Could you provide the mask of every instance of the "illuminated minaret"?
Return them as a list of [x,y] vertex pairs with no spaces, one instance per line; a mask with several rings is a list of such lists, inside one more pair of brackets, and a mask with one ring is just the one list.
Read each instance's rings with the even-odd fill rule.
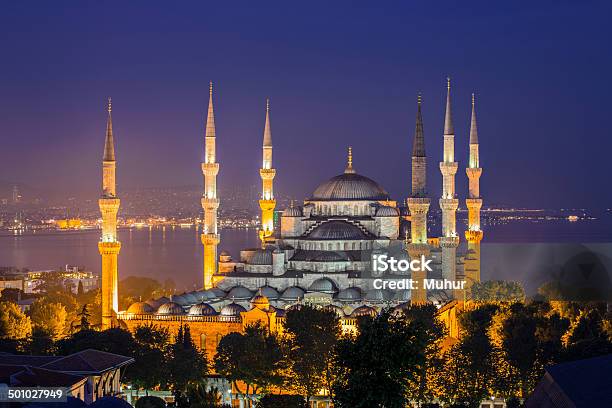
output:
[[466,259],[465,275],[469,286],[473,281],[480,282],[480,243],[483,237],[483,233],[480,224],[480,210],[482,206],[482,201],[479,191],[479,180],[482,173],[482,169],[479,162],[479,144],[478,137],[474,94],[472,94],[472,108],[469,147],[469,164],[466,171],[469,182],[468,198],[466,200],[466,205],[468,209],[468,230],[464,233],[468,244],[468,253]]
[[217,270],[217,249],[220,239],[217,228],[217,211],[219,204],[219,200],[217,197],[216,178],[219,171],[219,165],[216,161],[216,135],[213,104],[213,86],[211,81],[209,92],[209,101],[205,137],[205,160],[201,165],[204,178],[204,191],[201,200],[201,204],[204,211],[204,219],[203,232],[201,236],[201,240],[204,247],[204,267],[203,286],[205,290],[213,287],[213,277]]
[[456,232],[456,211],[458,207],[458,199],[455,198],[455,175],[458,168],[458,164],[455,160],[454,155],[454,129],[452,121],[450,83],[450,77],[447,80],[447,97],[444,130],[444,144],[443,161],[439,164],[443,179],[443,189],[442,196],[439,202],[442,213],[442,236],[440,239],[440,245],[442,249],[442,272],[443,278],[454,281],[456,278],[456,250],[459,244],[459,238]]
[[[416,120],[415,133],[413,142],[412,157],[412,168],[411,175],[412,179],[411,194],[407,201],[411,218],[411,242],[406,246],[411,259],[420,259],[420,257],[429,255],[429,247],[427,243],[427,213],[430,205],[430,201],[427,197],[426,186],[426,159],[424,133],[421,106],[421,97],[419,94]],[[416,283],[417,289],[413,289],[411,295],[411,302],[415,304],[424,304],[427,300],[427,293],[423,283],[426,276],[426,271],[416,271],[412,273],[412,278]]]
[[262,194],[259,203],[261,210],[261,228],[259,235],[262,242],[264,248],[267,242],[273,241],[274,223],[274,211],[276,204],[273,191],[273,182],[276,172],[272,165],[272,139],[270,121],[270,117],[269,98],[266,102],[266,114],[263,141],[263,149],[262,168],[260,168],[260,174],[262,181]]
[[102,329],[105,330],[113,327],[118,307],[118,269],[117,260],[121,245],[117,238],[117,217],[120,201],[116,194],[116,187],[115,174],[116,166],[111,111],[111,99],[108,98],[108,113],[105,144],[102,166],[103,170],[102,185],[102,194],[99,200],[99,206],[102,217],[102,236],[98,245],[102,260],[102,296],[101,300],[102,306]]

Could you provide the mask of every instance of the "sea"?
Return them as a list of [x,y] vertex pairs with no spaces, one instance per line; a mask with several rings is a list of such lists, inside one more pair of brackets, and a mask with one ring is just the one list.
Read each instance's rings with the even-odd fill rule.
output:
[[[612,215],[605,214],[601,217],[570,222],[564,219],[542,221],[524,220],[484,226],[485,235],[481,248],[481,280],[493,279],[518,281],[523,284],[528,294],[533,294],[541,284],[552,280],[575,279],[574,274],[583,274],[582,278],[593,279],[592,285],[609,285],[612,268]],[[168,227],[123,228],[119,230],[118,237],[122,244],[119,260],[120,279],[130,276],[147,276],[162,282],[172,278],[179,291],[200,288],[202,284],[203,252],[200,237],[201,231],[194,227]],[[76,231],[30,232],[19,235],[6,231],[0,232],[0,266],[11,266],[33,270],[48,270],[60,268],[66,265],[79,266],[96,273],[100,273],[100,257],[97,247],[100,234],[98,230],[80,230]],[[220,231],[221,239],[219,250],[228,250],[236,260],[239,256],[240,249],[257,247],[259,243],[257,231],[253,229],[226,229]],[[584,272],[585,261],[589,266],[588,277]]]

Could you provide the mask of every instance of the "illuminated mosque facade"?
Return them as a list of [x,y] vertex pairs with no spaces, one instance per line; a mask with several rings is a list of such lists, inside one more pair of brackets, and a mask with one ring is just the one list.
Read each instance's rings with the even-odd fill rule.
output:
[[[443,177],[442,195],[438,198],[442,214],[442,235],[433,237],[428,234],[427,218],[432,198],[426,188],[427,159],[422,114],[422,100],[418,98],[415,131],[412,146],[411,190],[405,203],[395,202],[380,184],[357,172],[351,147],[344,171],[319,185],[301,205],[291,205],[282,212],[279,229],[274,226],[275,199],[273,186],[275,175],[269,100],[266,107],[260,174],[262,181],[260,247],[242,250],[237,258],[219,249],[224,244],[217,226],[218,195],[216,178],[221,165],[216,159],[216,134],[212,83],[206,124],[204,161],[201,166],[204,179],[204,190],[201,202],[204,214],[201,239],[204,251],[203,288],[197,291],[134,303],[126,311],[119,311],[117,303],[117,258],[120,247],[116,233],[116,221],[119,199],[115,190],[115,162],[110,101],[103,164],[103,193],[99,201],[103,222],[102,238],[99,247],[102,258],[102,301],[103,329],[117,324],[133,329],[139,325],[154,322],[176,330],[180,324],[189,324],[196,343],[209,352],[214,351],[221,336],[255,321],[263,322],[275,330],[282,330],[282,320],[287,309],[303,303],[309,303],[332,309],[339,314],[344,330],[355,330],[355,317],[375,314],[385,307],[400,309],[409,303],[436,303],[452,335],[456,332],[456,306],[465,300],[466,294],[463,290],[424,290],[423,279],[465,280],[469,284],[480,280],[480,245],[483,235],[480,225],[480,209],[482,205],[479,188],[480,169],[475,103],[473,96],[467,175],[469,190],[465,203],[468,209],[467,250],[458,251],[460,239],[456,229],[456,213],[459,203],[455,190],[455,179],[459,164],[455,161],[455,141],[451,105],[450,79],[447,86],[443,160],[438,164]],[[430,258],[433,271],[392,275],[372,270],[372,256],[384,254],[405,259],[417,259],[423,256]],[[419,289],[390,291],[373,287],[376,278],[413,278]]]

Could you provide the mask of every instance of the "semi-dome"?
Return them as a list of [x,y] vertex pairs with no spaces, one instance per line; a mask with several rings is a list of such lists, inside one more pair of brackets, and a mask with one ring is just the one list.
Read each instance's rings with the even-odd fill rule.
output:
[[304,297],[305,292],[302,288],[295,286],[291,286],[284,291],[281,297],[281,300],[288,301],[295,301]]
[[270,300],[277,300],[279,297],[279,292],[274,288],[268,285],[267,285],[260,287],[259,292],[260,294],[266,297]]
[[291,206],[286,208],[283,212],[282,216],[285,217],[302,217],[302,209],[298,206]]
[[360,300],[361,298],[361,292],[359,288],[353,287],[352,287],[345,289],[341,290],[338,294],[338,300],[342,301],[343,302],[355,302]]
[[332,294],[338,291],[336,286],[334,282],[328,278],[320,278],[314,281],[310,286],[308,290],[310,292],[319,292]]
[[316,262],[337,262],[350,261],[350,258],[346,252],[342,251],[321,251],[312,259]]
[[216,315],[217,313],[213,307],[208,304],[204,303],[198,303],[190,307],[188,314],[194,316],[209,316]]
[[377,310],[372,307],[364,305],[360,306],[353,310],[353,311],[350,316],[352,317],[371,316],[373,317],[377,315]]
[[390,195],[377,183],[370,178],[354,173],[344,173],[336,176],[321,184],[316,188],[312,196],[311,200],[316,201],[333,201],[356,200],[388,200]]
[[273,250],[271,249],[257,249],[251,258],[249,262],[250,264],[255,265],[271,265],[272,263],[272,254]]
[[365,232],[354,224],[341,220],[333,220],[324,223],[316,227],[308,236],[309,238],[317,240],[362,240],[370,238]]
[[246,311],[246,309],[242,306],[236,303],[233,302],[223,307],[220,312],[220,315],[224,317],[231,317],[240,316],[240,313]]
[[159,315],[180,315],[184,314],[183,308],[178,304],[174,302],[171,301],[160,306],[156,313]]
[[135,302],[127,309],[127,313],[136,314],[149,314],[153,312],[155,310],[148,303],[144,302]]
[[228,293],[226,297],[230,299],[250,299],[253,295],[253,293],[247,288],[241,285],[239,285],[232,288],[231,289]]
[[388,206],[380,206],[376,211],[375,216],[380,217],[398,217],[400,214],[398,209],[394,207]]

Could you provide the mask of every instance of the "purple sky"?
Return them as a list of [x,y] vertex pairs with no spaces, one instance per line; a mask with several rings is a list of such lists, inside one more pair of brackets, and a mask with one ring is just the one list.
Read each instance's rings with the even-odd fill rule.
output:
[[[429,159],[429,189],[433,198],[440,195],[443,113],[446,75],[453,77],[453,101],[456,137],[456,156],[462,168],[467,163],[470,93],[476,91],[482,168],[481,191],[485,202],[535,207],[607,207],[612,199],[607,163],[612,146],[610,122],[612,70],[610,7],[605,1],[543,2],[405,2],[351,2],[288,2],[121,2],[5,2],[0,13],[0,182],[21,183],[66,194],[99,194],[106,97],[112,96],[120,190],[137,187],[202,185],[199,163],[203,155],[203,135],[209,80],[215,81],[218,159],[221,164],[220,185],[258,183],[266,96],[271,98],[274,165],[277,169],[276,191],[299,197],[307,196],[319,182],[343,171],[347,146],[352,144],[356,171],[376,179],[398,200],[408,195],[410,155],[418,91],[423,92],[426,147]],[[457,174],[458,193],[462,200],[468,182],[463,168]]]

